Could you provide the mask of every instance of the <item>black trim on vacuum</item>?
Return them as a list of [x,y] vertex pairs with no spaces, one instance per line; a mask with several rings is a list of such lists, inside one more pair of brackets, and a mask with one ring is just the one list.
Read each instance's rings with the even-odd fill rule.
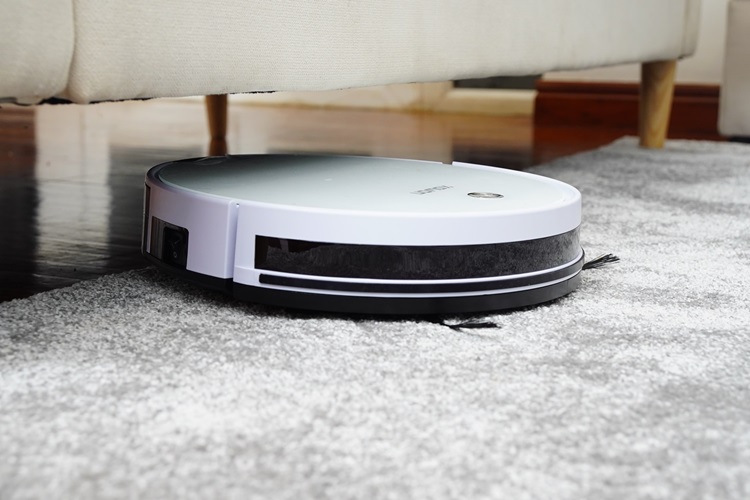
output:
[[330,312],[359,314],[396,315],[433,315],[456,314],[496,311],[526,307],[552,301],[570,293],[576,289],[581,279],[581,272],[569,279],[550,285],[521,291],[457,297],[427,297],[401,298],[321,294],[263,288],[234,283],[234,296],[238,299],[290,308]]
[[581,273],[577,273],[569,279],[550,285],[519,291],[455,297],[379,297],[326,294],[272,289],[235,283],[232,278],[219,278],[167,265],[147,252],[144,257],[163,271],[176,276],[190,283],[221,292],[237,299],[286,308],[338,313],[392,315],[432,315],[455,314],[496,311],[521,308],[555,300],[574,291],[580,283]]
[[146,249],[147,242],[148,230],[149,226],[150,204],[150,198],[151,190],[150,186],[146,183],[144,191],[144,210],[143,217],[142,240],[142,253],[146,254],[147,248]]
[[579,228],[561,234],[537,239],[493,244],[442,246],[404,246],[347,244],[304,241],[265,236],[256,236],[255,247],[255,269],[292,274],[348,278],[395,280],[441,280],[487,278],[531,273],[559,267],[574,260],[580,251],[579,238]]
[[465,282],[454,283],[424,284],[342,282],[320,279],[312,279],[264,274],[259,275],[259,283],[264,284],[297,288],[348,292],[375,293],[455,293],[500,290],[518,288],[544,284],[570,277],[581,270],[583,263],[583,255],[577,261],[570,265],[551,272],[531,275],[523,277],[465,283]]

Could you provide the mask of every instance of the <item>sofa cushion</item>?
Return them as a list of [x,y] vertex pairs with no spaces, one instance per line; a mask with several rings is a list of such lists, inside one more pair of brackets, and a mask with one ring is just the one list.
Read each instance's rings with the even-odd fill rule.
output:
[[65,97],[77,102],[118,99],[284,90],[320,90],[414,81],[436,81],[497,75],[533,74],[559,69],[573,69],[647,60],[672,59],[691,53],[695,46],[698,0],[472,0],[374,1],[352,0],[160,0],[74,0],[76,27],[76,47]]
[[68,81],[68,72],[72,58],[74,42],[73,35],[73,11],[72,0],[21,0],[2,3],[0,14],[0,94],[0,100],[8,100],[24,103],[33,103],[47,97],[57,95],[65,89]]
[[725,56],[720,99],[719,130],[723,135],[750,137],[750,63],[750,8],[750,0],[734,0],[728,4],[728,11]]

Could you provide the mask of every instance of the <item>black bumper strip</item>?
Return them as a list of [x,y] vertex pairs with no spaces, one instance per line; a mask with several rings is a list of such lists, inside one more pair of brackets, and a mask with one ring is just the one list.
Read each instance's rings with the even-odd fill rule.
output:
[[571,277],[582,269],[583,261],[583,256],[570,265],[548,273],[544,273],[521,277],[487,281],[431,284],[411,283],[407,284],[399,283],[379,283],[347,282],[263,274],[258,279],[261,284],[316,290],[368,293],[418,294],[433,293],[453,293],[491,291],[496,291],[541,285]]

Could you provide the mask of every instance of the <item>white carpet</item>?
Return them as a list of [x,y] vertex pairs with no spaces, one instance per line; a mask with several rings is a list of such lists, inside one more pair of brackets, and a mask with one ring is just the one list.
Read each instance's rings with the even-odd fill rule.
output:
[[426,321],[371,320],[286,312],[237,302],[180,283],[151,269],[116,275],[0,305],[0,498],[369,498],[750,498],[750,145],[672,141],[664,151],[645,151],[627,138],[600,150],[561,160],[534,170],[578,186],[585,200],[581,242],[589,255],[614,252],[622,262],[586,272],[580,289],[572,295],[543,307],[490,316],[499,329],[458,331]]

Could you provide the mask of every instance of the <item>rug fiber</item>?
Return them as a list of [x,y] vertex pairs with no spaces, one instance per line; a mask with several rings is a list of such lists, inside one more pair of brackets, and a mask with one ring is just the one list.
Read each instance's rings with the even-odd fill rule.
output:
[[622,261],[585,272],[580,289],[563,299],[539,307],[488,316],[499,328],[459,331],[417,318],[396,320],[301,313],[243,303],[187,285],[151,269],[123,273],[0,305],[0,498],[282,498],[750,498],[750,145],[671,141],[663,151],[644,151],[629,137],[599,150],[562,159],[532,170],[578,186],[584,198],[583,245],[589,256],[612,251]]

